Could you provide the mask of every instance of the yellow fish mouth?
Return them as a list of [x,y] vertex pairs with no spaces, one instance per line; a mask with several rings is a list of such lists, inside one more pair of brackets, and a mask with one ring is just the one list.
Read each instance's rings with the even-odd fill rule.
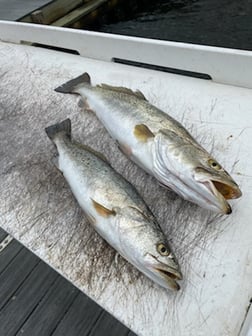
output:
[[213,180],[211,181],[215,188],[226,200],[239,198],[241,195],[242,194],[238,186],[234,186],[229,184],[218,181]]
[[216,199],[218,200],[220,208],[224,214],[229,214],[233,213],[231,207],[227,201],[227,200],[239,198],[242,194],[239,188],[236,184],[232,183],[225,182],[218,180],[209,179],[209,180],[202,181],[202,182]]

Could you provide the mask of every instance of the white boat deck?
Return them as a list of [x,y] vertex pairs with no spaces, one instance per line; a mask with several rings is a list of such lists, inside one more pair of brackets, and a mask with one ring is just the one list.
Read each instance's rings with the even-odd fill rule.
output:
[[[252,114],[252,53],[215,48],[115,36],[47,27],[1,22],[0,27],[0,93],[1,131],[0,135],[2,158],[0,179],[1,187],[0,226],[20,241],[32,251],[139,335],[181,335],[238,336],[245,319],[252,295],[252,249],[252,228],[250,224],[252,191],[251,167],[252,163]],[[158,186],[156,181],[127,160],[120,152],[94,115],[83,111],[78,105],[79,97],[58,94],[52,89],[85,71],[89,73],[94,84],[102,82],[141,90],[149,100],[183,123],[204,146],[212,151],[239,184],[243,192],[243,197],[232,202],[234,212],[229,216],[216,216],[185,201]],[[70,116],[73,123],[73,138],[92,146],[105,154],[113,166],[135,185],[158,218],[180,261],[185,278],[180,292],[174,294],[159,287],[138,272],[115,253],[93,230],[80,210],[63,178],[50,161],[55,151],[44,132],[44,127]],[[119,64],[111,62],[113,57],[208,74],[214,80],[203,80]],[[81,56],[18,44],[22,40],[78,50]]]

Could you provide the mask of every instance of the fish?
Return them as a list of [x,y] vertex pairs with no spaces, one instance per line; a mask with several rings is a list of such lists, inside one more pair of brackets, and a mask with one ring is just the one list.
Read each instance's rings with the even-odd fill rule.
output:
[[172,190],[183,198],[204,208],[222,214],[229,214],[233,211],[227,200],[238,198],[242,195],[240,188],[230,175],[212,155],[208,153],[178,121],[149,102],[142,92],[123,87],[119,87],[103,84],[92,86],[90,77],[87,72],[77,77],[56,88],[55,92],[79,94],[83,98],[86,108],[93,111],[126,156],[147,172],[156,178],[161,186]]
[[88,220],[97,232],[124,258],[149,278],[164,288],[176,291],[180,289],[179,281],[183,278],[178,262],[168,243],[167,239],[156,219],[151,211],[135,188],[117,172],[113,169],[105,157],[91,148],[82,144],[73,141],[71,135],[71,120],[67,119],[63,121],[52,125],[44,129],[47,135],[57,148],[58,155],[55,163],[57,167],[62,173],[69,185],[72,192],[81,208],[82,208]]

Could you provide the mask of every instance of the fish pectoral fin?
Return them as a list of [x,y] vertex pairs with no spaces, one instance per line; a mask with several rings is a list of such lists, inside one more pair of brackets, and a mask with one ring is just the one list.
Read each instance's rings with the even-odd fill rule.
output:
[[109,209],[97,202],[93,199],[91,199],[93,204],[94,208],[99,215],[106,218],[110,216],[114,216],[116,215],[116,211],[112,209],[112,210]]
[[136,125],[134,129],[134,134],[136,138],[140,141],[145,142],[147,142],[148,139],[152,138],[156,137],[155,136],[147,126],[143,124],[138,124],[140,125]]
[[107,84],[101,83],[103,84],[97,85],[97,87],[113,91],[121,93],[124,93],[129,95],[134,96],[140,99],[147,101],[146,97],[144,95],[141,91],[138,90],[134,91],[130,89],[125,87],[121,87],[113,86]]

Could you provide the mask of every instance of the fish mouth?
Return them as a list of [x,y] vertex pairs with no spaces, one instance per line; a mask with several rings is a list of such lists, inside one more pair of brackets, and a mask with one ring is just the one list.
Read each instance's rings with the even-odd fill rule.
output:
[[158,256],[156,256],[148,252],[145,256],[145,268],[143,272],[144,273],[155,282],[159,284],[161,287],[172,290],[177,291],[180,289],[180,285],[176,282],[179,280],[182,280],[183,278],[178,264],[174,257],[170,258],[171,257],[162,257],[165,261],[161,261]]
[[174,269],[164,265],[165,266],[155,267],[155,271],[158,272],[159,276],[161,276],[167,283],[170,288],[177,291],[180,289],[180,285],[177,282],[177,280],[182,280],[183,278],[181,272],[176,269]]
[[241,196],[241,192],[238,186],[233,187],[235,186],[217,180],[213,180],[211,181],[214,186],[215,190],[221,194],[226,200],[239,198]]
[[225,214],[231,214],[232,210],[231,207],[227,201],[227,200],[239,198],[241,196],[241,192],[239,188],[235,183],[231,183],[225,182],[215,179],[207,179],[209,180],[201,181],[218,201],[220,203],[221,209]]

